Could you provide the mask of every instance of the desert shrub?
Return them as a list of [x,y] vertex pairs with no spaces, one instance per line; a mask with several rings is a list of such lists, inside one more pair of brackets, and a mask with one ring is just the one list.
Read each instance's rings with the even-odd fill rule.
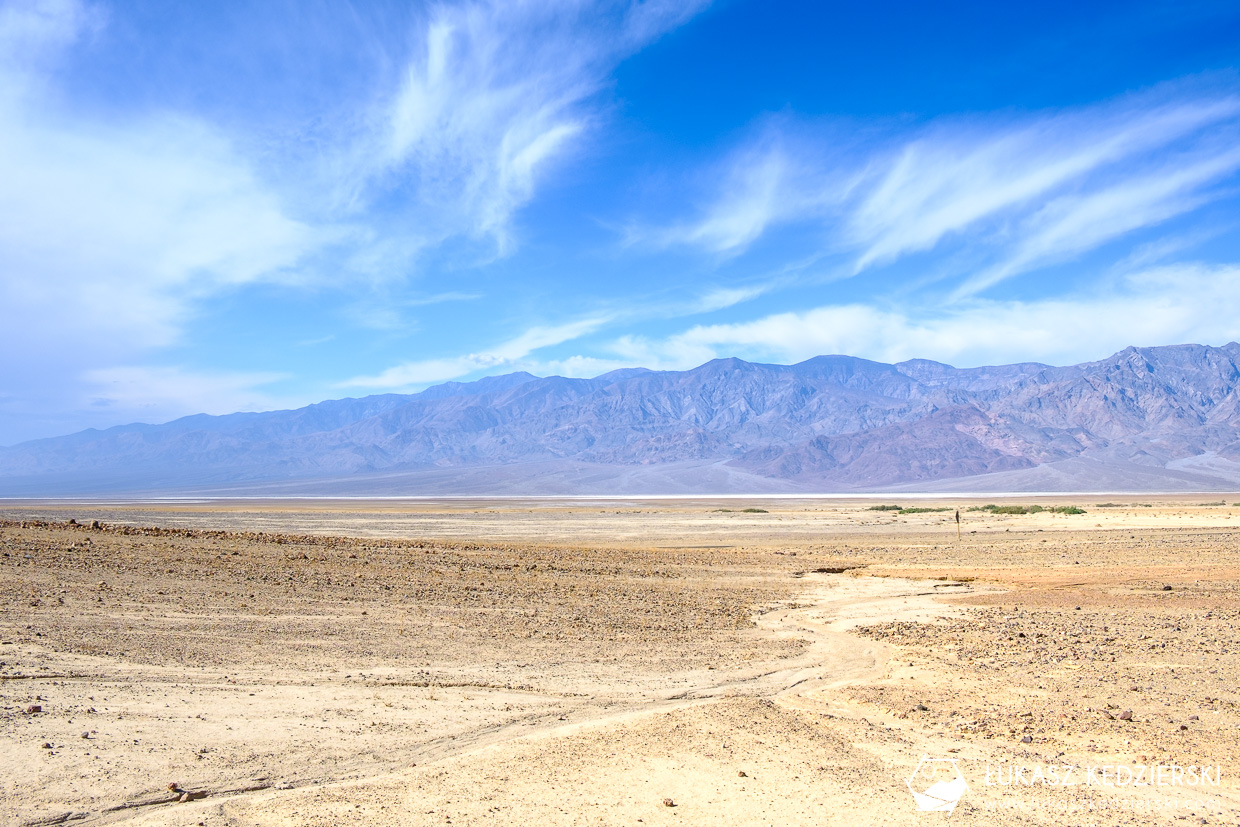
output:
[[907,507],[899,510],[899,514],[931,513],[952,511],[952,507]]
[[1083,509],[1073,505],[1061,506],[1021,505],[1001,505],[989,504],[987,505],[970,508],[969,511],[984,511],[995,514],[1014,515],[1034,514],[1043,512],[1056,513],[1068,515],[1076,515],[1088,513]]
[[902,507],[898,505],[875,505],[868,508],[867,510],[884,512],[889,511],[898,511],[902,510]]

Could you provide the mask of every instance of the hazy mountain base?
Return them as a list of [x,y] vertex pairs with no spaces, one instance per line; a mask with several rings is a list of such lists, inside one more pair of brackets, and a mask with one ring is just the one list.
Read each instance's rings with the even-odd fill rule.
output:
[[[1232,491],[1240,487],[1240,464],[1212,455],[1178,461],[1168,468],[1076,458],[1021,470],[885,486],[847,487],[825,482],[814,484],[761,476],[720,462],[633,466],[612,466],[568,461],[513,465],[392,472],[342,477],[222,485],[217,483],[149,487],[137,476],[119,491],[134,496],[306,496],[310,497],[419,496],[693,496],[705,493],[774,495],[921,492],[933,493],[1074,492],[1195,492]],[[116,480],[76,480],[67,477],[5,482],[0,491],[9,497],[117,494]]]

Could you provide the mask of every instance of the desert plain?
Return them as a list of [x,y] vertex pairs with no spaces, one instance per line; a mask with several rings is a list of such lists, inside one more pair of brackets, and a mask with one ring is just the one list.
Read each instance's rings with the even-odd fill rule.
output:
[[[959,499],[741,499],[4,501],[0,515],[0,823],[179,825],[586,825],[1240,824],[1240,494]],[[937,782],[939,811],[918,809]]]

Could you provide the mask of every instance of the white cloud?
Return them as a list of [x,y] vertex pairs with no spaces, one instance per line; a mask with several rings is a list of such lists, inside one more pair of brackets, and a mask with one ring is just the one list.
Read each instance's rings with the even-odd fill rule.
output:
[[1181,83],[1091,107],[1016,117],[1008,114],[948,119],[913,131],[871,137],[865,142],[838,140],[839,130],[774,118],[709,174],[709,197],[698,218],[660,230],[633,231],[630,240],[661,246],[678,244],[729,255],[739,254],[780,225],[825,225],[824,250],[851,257],[853,274],[956,242],[983,266],[956,294],[958,299],[1017,274],[1072,257],[1138,229],[1153,226],[1231,192],[1221,186],[1240,169],[1240,94],[1228,88]]
[[521,334],[486,351],[459,356],[407,362],[390,368],[375,376],[359,376],[345,381],[339,386],[388,389],[407,389],[459,378],[481,370],[511,367],[519,360],[543,348],[574,340],[597,330],[608,321],[608,317],[592,317],[554,326],[535,326]]
[[700,297],[692,311],[699,313],[706,313],[728,308],[755,298],[768,292],[778,286],[773,282],[765,284],[737,287],[720,287],[712,289]]
[[[909,253],[931,249],[948,236],[964,232],[1012,211],[1038,210],[1047,198],[1066,191],[1088,193],[1114,185],[1114,175],[1123,180],[1159,161],[1149,155],[1187,137],[1202,138],[1203,130],[1240,117],[1240,98],[1229,95],[1165,103],[1166,92],[1160,91],[1117,104],[1105,104],[1067,113],[1036,116],[1014,124],[977,122],[944,123],[904,146],[893,159],[877,165],[876,180],[846,218],[848,240],[862,249],[856,265],[859,270]],[[1227,149],[1216,144],[1202,150],[1224,155]]]
[[1098,358],[1133,344],[1149,345],[1192,342],[1222,344],[1240,337],[1240,268],[1185,265],[1147,270],[1124,277],[1116,291],[1087,292],[1034,302],[968,300],[945,312],[920,315],[863,304],[825,306],[802,312],[779,313],[742,323],[697,326],[662,340],[622,336],[610,348],[625,364],[667,369],[684,369],[717,357],[732,356],[789,363],[825,354],[848,354],[886,362],[926,357],[962,366],[1034,360],[1063,365]]
[[1135,229],[1160,223],[1176,215],[1195,209],[1210,198],[1201,188],[1229,175],[1240,167],[1240,150],[1231,150],[1190,161],[1179,160],[1173,165],[1154,168],[1093,192],[1066,194],[1051,201],[1024,221],[1019,234],[1022,238],[999,264],[967,280],[957,292],[957,297],[976,293],[1006,278],[1036,268],[1039,264],[1056,262],[1101,245]]
[[531,199],[537,182],[554,160],[563,157],[597,118],[595,98],[619,60],[694,15],[705,3],[693,0],[598,5],[575,0],[511,1],[434,5],[418,34],[415,55],[406,67],[400,88],[380,117],[385,127],[360,148],[360,163],[379,192],[397,188],[412,198],[406,214],[414,232],[439,240],[456,235],[492,238],[500,255],[513,249],[512,215]]
[[[0,304],[7,309],[0,342],[8,356],[54,364],[90,365],[131,358],[139,350],[171,344],[198,298],[241,283],[287,278],[299,261],[339,235],[335,230],[310,227],[289,215],[222,134],[194,119],[166,114],[150,115],[119,126],[51,106],[25,82],[27,68],[0,64],[0,182]],[[24,41],[26,52],[67,48],[96,17],[86,5],[65,1],[5,6],[0,13],[0,42]]]

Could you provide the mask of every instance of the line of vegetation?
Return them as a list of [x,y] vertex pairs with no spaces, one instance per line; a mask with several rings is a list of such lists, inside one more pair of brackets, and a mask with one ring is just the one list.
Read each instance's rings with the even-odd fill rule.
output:
[[[767,509],[755,508],[751,508],[740,509],[739,513],[769,513]],[[736,510],[724,508],[713,510],[717,513],[738,513]]]
[[1221,501],[1217,502],[1213,502],[1199,503],[1199,506],[1207,507],[1226,506],[1228,503]]
[[1063,506],[1017,505],[1004,505],[988,504],[981,506],[973,506],[966,510],[976,512],[988,512],[993,514],[1010,515],[1019,515],[1034,514],[1043,512],[1070,515],[1087,514],[1086,510],[1073,505]]
[[903,510],[901,506],[892,504],[893,505],[878,505],[870,506],[867,510],[884,512],[891,511],[899,511]]
[[945,512],[952,511],[952,507],[906,507],[900,509],[898,513],[901,515],[908,514]]

